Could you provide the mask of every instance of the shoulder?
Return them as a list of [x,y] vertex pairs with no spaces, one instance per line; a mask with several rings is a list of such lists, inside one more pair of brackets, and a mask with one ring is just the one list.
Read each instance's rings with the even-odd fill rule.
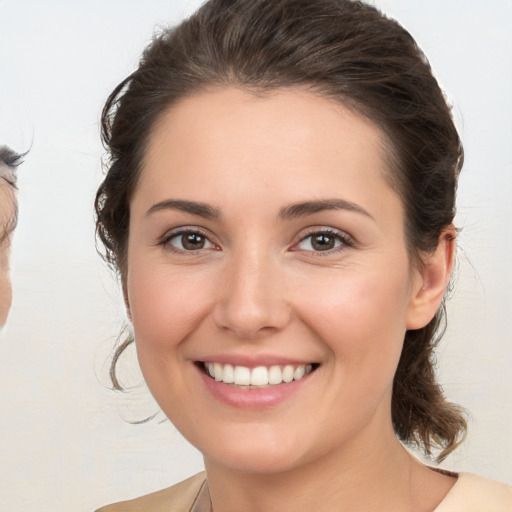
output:
[[196,475],[168,488],[134,499],[109,505],[97,510],[97,512],[188,512],[193,504],[201,488],[205,481],[205,472]]
[[512,512],[512,488],[505,484],[487,479],[470,473],[460,473],[457,481],[440,505],[436,508],[434,512]]

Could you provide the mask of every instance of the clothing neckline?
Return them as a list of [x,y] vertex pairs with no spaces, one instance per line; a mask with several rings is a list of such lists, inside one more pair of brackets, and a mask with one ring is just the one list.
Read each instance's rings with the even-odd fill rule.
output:
[[205,479],[190,509],[190,512],[213,512],[207,479]]
[[[455,483],[441,501],[432,512],[441,512],[443,511],[439,508],[458,491],[461,486],[461,480],[466,481],[467,477],[466,473],[459,473],[431,466],[425,466],[438,473],[448,476],[456,477]],[[206,478],[205,479],[196,497],[190,510],[190,512],[213,512],[212,507],[208,484]]]

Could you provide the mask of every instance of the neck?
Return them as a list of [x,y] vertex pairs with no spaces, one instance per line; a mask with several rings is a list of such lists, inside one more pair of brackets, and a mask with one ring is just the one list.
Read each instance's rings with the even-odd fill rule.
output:
[[211,460],[205,459],[206,468],[214,512],[236,512],[242,510],[249,512],[269,512],[287,510],[299,512],[342,510],[348,511],[377,510],[384,512],[390,511],[423,510],[412,506],[414,499],[412,485],[417,479],[417,466],[422,466],[406,452],[391,429],[386,434],[373,432],[362,436],[338,450],[334,450],[310,462],[280,473],[252,473],[229,469],[217,464]]

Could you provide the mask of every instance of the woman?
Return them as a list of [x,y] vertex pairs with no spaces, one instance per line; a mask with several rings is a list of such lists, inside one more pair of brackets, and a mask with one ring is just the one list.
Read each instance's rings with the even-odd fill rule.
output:
[[146,50],[138,69],[114,90],[103,114],[103,136],[111,156],[108,173],[97,194],[97,226],[107,260],[119,271],[141,368],[150,390],[167,416],[204,457],[206,472],[161,492],[101,509],[107,511],[141,510],[246,511],[295,510],[400,511],[511,510],[512,494],[508,487],[469,475],[436,470],[419,463],[400,443],[414,444],[441,460],[462,440],[467,425],[459,408],[447,402],[435,380],[431,355],[442,327],[443,299],[453,264],[456,231],[453,225],[456,183],[464,155],[445,100],[423,54],[407,31],[366,4],[345,0],[210,0],[184,23],[159,35]]
[[22,157],[14,152],[6,146],[0,147],[0,332],[5,323],[10,309],[12,298],[12,291],[9,270],[9,261],[11,241],[11,237],[16,225],[17,219],[16,184],[16,176],[15,169],[21,162]]

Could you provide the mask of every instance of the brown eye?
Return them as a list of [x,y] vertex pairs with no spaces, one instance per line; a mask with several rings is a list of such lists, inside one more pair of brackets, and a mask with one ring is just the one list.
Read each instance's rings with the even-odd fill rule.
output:
[[196,250],[204,248],[205,242],[205,237],[199,234],[195,233],[187,233],[182,235],[181,236],[181,242],[184,249],[189,250]]
[[320,251],[328,250],[334,248],[335,244],[335,240],[332,236],[324,234],[318,234],[311,237],[311,244],[314,249]]
[[178,233],[170,237],[165,243],[173,247],[182,251],[199,251],[197,250],[212,248],[213,244],[208,240],[208,238],[201,233],[192,231]]
[[299,250],[320,252],[335,249],[344,244],[344,241],[341,236],[335,233],[327,232],[320,232],[316,233],[313,233],[301,240],[298,246]]

